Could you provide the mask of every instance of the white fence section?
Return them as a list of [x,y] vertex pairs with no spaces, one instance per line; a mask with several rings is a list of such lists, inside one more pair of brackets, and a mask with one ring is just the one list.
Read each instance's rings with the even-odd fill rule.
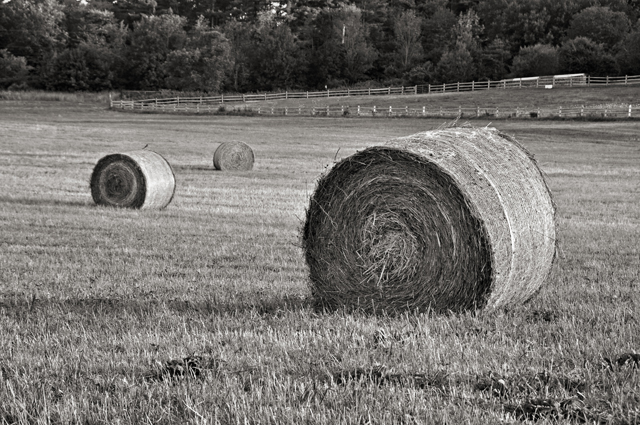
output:
[[411,108],[362,108],[358,107],[356,111],[347,107],[324,107],[320,108],[298,107],[251,107],[250,103],[255,102],[286,99],[304,99],[359,96],[435,94],[497,89],[572,87],[584,87],[610,85],[631,85],[640,84],[640,76],[608,77],[593,77],[583,74],[562,75],[520,78],[490,81],[388,88],[331,90],[316,92],[295,92],[252,94],[164,98],[158,98],[138,100],[110,100],[110,108],[141,111],[203,113],[225,112],[253,114],[286,115],[332,115],[380,116],[469,117],[473,116],[518,117],[589,117],[600,116],[604,118],[627,117],[638,117],[640,107],[631,105],[618,105],[610,107],[578,106],[554,109],[543,108],[534,110],[519,109],[509,110],[478,108],[473,109],[460,107],[455,110],[427,110],[425,106],[420,109]]
[[551,108],[485,108],[475,107],[441,108],[435,109],[425,106],[417,108],[385,106],[361,107],[336,106],[316,107],[253,107],[248,105],[240,106],[225,106],[193,103],[154,104],[146,105],[137,104],[133,101],[118,101],[119,107],[125,109],[141,111],[172,113],[225,113],[239,115],[303,116],[342,116],[375,117],[474,118],[574,118],[607,119],[640,118],[640,104],[598,105],[563,106]]

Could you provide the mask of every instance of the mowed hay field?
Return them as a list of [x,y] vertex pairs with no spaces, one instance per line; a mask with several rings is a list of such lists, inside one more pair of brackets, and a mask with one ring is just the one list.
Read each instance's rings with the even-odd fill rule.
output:
[[[35,101],[1,101],[0,112],[0,423],[154,423],[289,424],[576,423],[640,424],[640,210],[640,121],[542,121],[526,120],[472,121],[472,126],[493,126],[515,137],[534,154],[548,181],[558,209],[559,255],[549,281],[528,304],[507,310],[449,315],[409,314],[394,317],[314,311],[299,237],[307,206],[319,175],[334,162],[368,146],[442,125],[443,120],[201,116],[136,114],[108,111],[103,104]],[[171,163],[176,177],[176,195],[165,210],[125,210],[95,206],[88,182],[97,160],[108,154],[140,149],[147,145]],[[241,141],[252,147],[256,160],[252,171],[215,171],[212,160],[216,147],[226,141]]]

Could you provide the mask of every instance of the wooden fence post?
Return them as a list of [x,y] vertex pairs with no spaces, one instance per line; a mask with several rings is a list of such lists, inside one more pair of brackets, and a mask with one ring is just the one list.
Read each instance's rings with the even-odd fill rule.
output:
[[391,92],[391,87],[388,87],[388,93],[390,96]]
[[459,92],[460,90],[460,84],[461,83],[457,82],[457,87],[456,91]]
[[306,95],[307,100],[309,97],[309,93],[307,90]]
[[471,89],[472,92],[475,91],[475,85],[473,80],[472,83],[472,91]]
[[414,88],[414,94],[417,95],[418,93],[418,85],[415,85]]
[[428,85],[428,89],[427,93],[430,94],[430,82]]
[[221,94],[221,103],[224,103],[224,94]]
[[426,106],[423,106],[422,112],[423,116],[426,116]]
[[288,91],[285,91],[285,99],[288,99]]

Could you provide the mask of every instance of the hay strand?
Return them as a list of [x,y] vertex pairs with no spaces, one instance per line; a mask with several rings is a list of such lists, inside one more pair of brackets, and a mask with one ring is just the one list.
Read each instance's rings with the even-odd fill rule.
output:
[[252,169],[254,164],[254,155],[252,149],[246,144],[242,142],[225,142],[220,144],[214,153],[213,162],[215,169],[220,170],[224,170],[247,171]]
[[111,154],[100,159],[94,168],[91,178],[91,192],[95,203],[99,205],[126,208],[151,209],[161,209],[167,206],[171,201],[175,192],[175,176],[169,163],[158,153],[148,150],[139,150],[131,152]]
[[321,178],[310,201],[302,238],[313,294],[319,307],[330,309],[360,309],[371,312],[426,311],[446,312],[482,308],[496,308],[525,302],[540,288],[550,271],[555,255],[555,209],[549,190],[535,161],[516,141],[494,129],[461,127],[439,129],[389,141],[385,145],[368,148],[340,161]]

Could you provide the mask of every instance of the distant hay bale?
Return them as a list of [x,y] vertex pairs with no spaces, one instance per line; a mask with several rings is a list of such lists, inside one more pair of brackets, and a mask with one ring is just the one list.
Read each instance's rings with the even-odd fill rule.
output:
[[215,169],[220,170],[228,170],[247,171],[252,169],[254,164],[254,155],[252,149],[246,144],[242,142],[225,142],[220,144],[214,153],[213,161]]
[[175,177],[171,166],[162,156],[155,152],[147,150],[139,150],[131,152],[111,154],[100,159],[94,168],[91,178],[91,193],[96,204],[106,206],[146,209],[161,209],[167,206],[171,201],[175,192]]
[[342,160],[321,177],[311,198],[302,237],[312,290],[318,307],[329,309],[360,309],[370,312],[430,311],[440,312],[503,307],[525,302],[540,288],[550,272],[555,256],[555,207],[545,181],[532,156],[512,138],[494,129],[459,127],[430,131],[392,140],[382,146],[370,147]]

